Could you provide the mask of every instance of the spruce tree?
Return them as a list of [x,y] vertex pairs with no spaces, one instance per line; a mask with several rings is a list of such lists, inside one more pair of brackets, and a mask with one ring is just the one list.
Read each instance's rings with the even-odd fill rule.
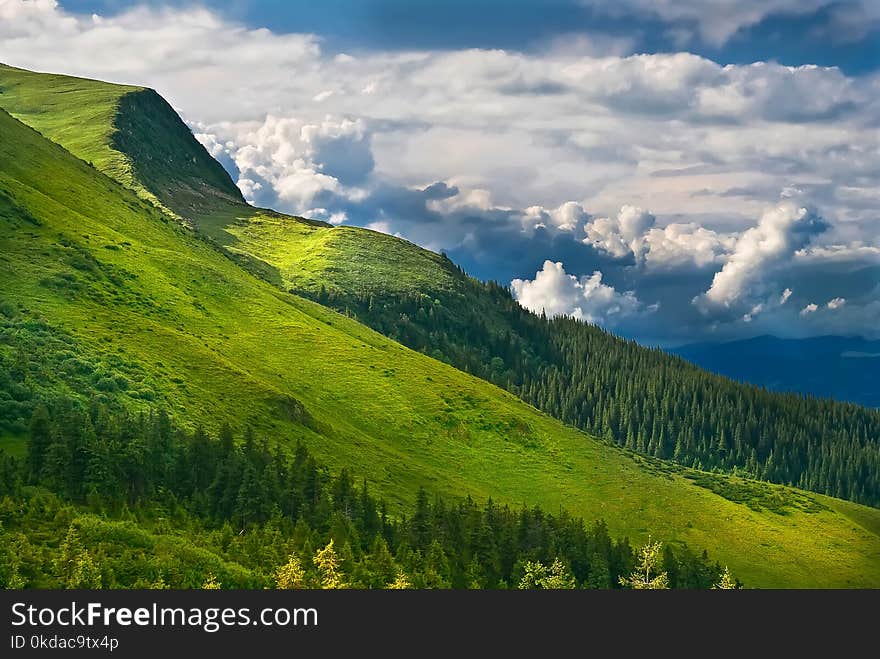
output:
[[39,481],[43,474],[44,465],[49,447],[52,442],[51,423],[48,410],[44,403],[40,403],[34,410],[30,423],[26,462],[29,481],[34,482]]
[[662,546],[660,542],[653,543],[649,538],[648,543],[642,547],[639,553],[639,562],[635,569],[629,577],[620,577],[620,585],[636,589],[665,589],[669,588],[668,574],[662,570]]
[[341,568],[341,562],[335,551],[332,538],[327,545],[315,554],[313,561],[318,570],[320,579],[320,585],[322,589],[339,589],[347,587]]
[[275,581],[277,589],[298,589],[305,588],[305,572],[299,559],[295,554],[291,554],[287,562],[283,565],[278,567],[275,572]]

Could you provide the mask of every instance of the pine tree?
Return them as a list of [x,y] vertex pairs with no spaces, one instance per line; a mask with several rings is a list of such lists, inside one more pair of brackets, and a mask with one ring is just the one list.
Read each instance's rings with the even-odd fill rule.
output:
[[209,572],[201,588],[205,590],[221,590],[221,585],[214,574]]
[[636,568],[629,577],[620,577],[620,585],[636,589],[667,589],[669,585],[667,573],[660,570],[662,562],[662,546],[660,542],[652,543],[649,538],[648,542],[640,551],[640,561]]
[[100,589],[102,586],[102,580],[100,568],[88,552],[84,551],[77,560],[75,572],[73,576],[73,585],[67,586],[71,588],[92,589]]
[[239,521],[240,526],[244,528],[254,522],[264,521],[266,512],[266,501],[264,484],[260,478],[253,463],[249,463],[245,468],[244,473],[235,502],[236,517]]
[[164,577],[160,574],[156,579],[150,582],[146,585],[146,589],[153,590],[167,590],[171,587],[165,582]]
[[341,563],[334,549],[334,543],[332,538],[327,545],[315,554],[313,561],[319,571],[321,588],[324,589],[339,589],[347,587],[341,569]]
[[720,580],[717,584],[713,585],[713,589],[739,589],[740,587],[736,581],[732,576],[727,566],[724,567]]
[[26,588],[27,583],[26,579],[20,574],[20,564],[13,564],[9,571],[4,588],[8,590],[18,590]]
[[119,488],[114,488],[115,484],[110,469],[112,459],[108,448],[107,441],[93,437],[88,446],[88,459],[85,470],[83,487],[87,496],[92,496],[101,499],[110,498],[113,494],[119,495]]
[[572,589],[576,588],[576,582],[574,577],[568,567],[558,557],[555,558],[541,587],[547,589]]
[[64,588],[71,589],[79,589],[83,588],[96,589],[101,588],[101,574],[97,565],[84,547],[75,526],[70,524],[67,534],[60,548],[60,552],[54,563],[57,576]]
[[483,574],[483,569],[481,564],[477,555],[475,554],[469,563],[464,575],[464,580],[465,584],[468,589],[481,589],[485,587],[485,580]]
[[590,562],[590,571],[585,586],[592,589],[607,589],[611,587],[611,576],[607,558],[597,552],[592,555]]
[[369,587],[382,588],[391,581],[393,581],[399,570],[395,564],[394,558],[389,549],[386,540],[380,536],[376,536],[369,553],[364,558],[364,580]]
[[430,529],[431,523],[430,516],[431,512],[427,493],[424,488],[420,488],[417,494],[415,511],[411,520],[410,525],[412,532],[412,536],[411,541],[414,548],[425,550],[429,546],[430,540]]
[[26,462],[30,482],[37,482],[43,474],[43,468],[47,452],[52,441],[51,425],[48,408],[41,402],[34,410],[31,420]]
[[411,589],[412,585],[408,577],[402,570],[398,570],[396,577],[392,582],[388,584],[387,589],[394,590]]
[[547,568],[539,561],[527,561],[523,567],[523,575],[518,585],[518,589],[525,590],[537,589],[541,587],[547,575]]
[[451,584],[450,577],[450,568],[448,559],[443,548],[437,540],[433,540],[425,557],[424,562],[423,580],[422,587],[427,588],[449,588]]
[[276,588],[281,589],[300,589],[305,587],[305,572],[299,559],[295,554],[291,554],[286,564],[280,566],[276,569],[275,576]]
[[576,580],[567,567],[557,556],[549,568],[538,561],[527,561],[523,567],[524,574],[517,588],[521,589],[576,589]]
[[0,523],[0,536],[3,540],[3,546],[0,552],[0,587],[10,590],[25,588],[27,584],[26,580],[20,572],[22,564],[22,544],[21,540],[18,541],[12,540],[5,535],[2,523]]

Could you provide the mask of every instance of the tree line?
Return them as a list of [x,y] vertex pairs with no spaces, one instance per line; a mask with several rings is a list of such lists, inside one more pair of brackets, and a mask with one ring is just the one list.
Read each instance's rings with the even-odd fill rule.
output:
[[494,383],[558,419],[638,452],[699,469],[732,472],[880,507],[880,412],[853,404],[792,394],[780,394],[711,374],[675,356],[622,339],[598,327],[572,318],[548,318],[523,309],[504,286],[472,280],[450,262],[458,287],[432,295],[410,294],[345,293],[324,288],[305,295],[355,318],[398,342]]
[[[627,538],[613,538],[602,520],[588,524],[562,510],[552,514],[537,507],[513,508],[490,501],[433,499],[421,488],[413,505],[393,513],[369,489],[365,479],[358,483],[346,469],[334,475],[316,462],[302,443],[289,452],[246,430],[238,439],[227,425],[215,437],[200,429],[189,432],[175,425],[163,410],[139,415],[111,412],[96,402],[87,407],[68,399],[54,406],[38,405],[29,426],[26,455],[20,460],[0,455],[0,581],[8,587],[252,587],[467,588],[563,587],[596,588],[630,587],[640,559]],[[723,582],[725,571],[704,553],[666,543],[656,565],[671,588],[710,588]],[[184,542],[174,562],[161,563],[145,549],[152,541],[138,529],[151,528],[156,534],[169,534],[168,524]],[[204,558],[204,546],[246,572]],[[138,520],[137,529],[111,524],[116,519]]]

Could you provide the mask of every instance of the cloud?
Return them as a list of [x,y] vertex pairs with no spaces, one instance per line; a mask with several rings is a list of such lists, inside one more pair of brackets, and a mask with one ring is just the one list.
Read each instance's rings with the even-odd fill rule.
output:
[[[484,49],[334,52],[319,36],[252,29],[205,9],[143,6],[102,18],[69,13],[51,1],[0,0],[0,60],[12,65],[154,87],[182,111],[199,138],[255,204],[334,222],[376,227],[435,250],[444,249],[478,276],[506,281],[544,271],[544,261],[565,263],[570,273],[603,273],[595,283],[594,301],[609,287],[621,310],[618,314],[591,312],[585,299],[569,306],[614,322],[631,334],[670,341],[740,332],[870,331],[875,320],[880,252],[876,229],[880,182],[880,75],[849,77],[836,68],[762,63],[726,66],[687,52],[628,55],[617,46],[562,38],[547,49],[524,52]],[[620,0],[619,10],[654,16],[678,31],[683,49],[693,37],[719,42],[774,12],[829,5],[821,0],[681,1]],[[763,208],[779,204],[822,209],[824,232],[805,218],[763,219]],[[643,313],[629,314],[624,291],[662,305],[646,322]],[[801,317],[798,313],[808,302],[844,297],[847,305]],[[880,5],[862,2],[866,20],[876,19]]]
[[800,332],[806,335],[828,334],[851,335],[858,334],[870,339],[880,339],[880,282],[874,288],[854,302],[842,297],[833,298],[823,305],[809,303],[800,310],[799,316],[804,325]]
[[780,305],[785,305],[788,301],[793,293],[792,288],[786,288],[780,297],[779,302]]
[[296,118],[267,115],[261,123],[222,123],[208,126],[198,125],[195,135],[215,157],[233,166],[228,167],[248,200],[263,206],[282,206],[293,212],[304,213],[321,193],[337,193],[365,182],[374,168],[374,162],[369,143],[370,136],[361,120],[325,117],[321,122],[308,122]]
[[686,27],[693,26],[692,33],[707,43],[716,46],[722,46],[741,30],[758,24],[768,17],[781,14],[796,15],[812,14],[821,9],[832,9],[840,15],[836,22],[846,22],[849,16],[856,15],[865,23],[880,18],[880,10],[874,0],[851,0],[847,3],[836,0],[633,0],[617,0],[611,5],[604,0],[583,0],[584,4],[600,11],[621,15],[634,13],[649,17],[654,16],[675,25],[680,43],[685,44],[693,38]]
[[367,224],[366,227],[371,230],[391,235],[395,235],[398,237],[403,237],[398,234],[394,234],[389,223],[384,221],[378,221]]
[[758,303],[752,307],[750,311],[742,316],[741,320],[746,323],[751,323],[753,319],[763,311],[764,311],[764,303]]
[[640,208],[629,205],[623,205],[615,218],[602,217],[590,222],[585,228],[587,235],[585,242],[616,257],[621,257],[631,254],[639,261],[644,259],[646,231],[655,224],[656,218],[648,212]]
[[698,268],[703,268],[723,262],[735,242],[735,236],[705,228],[694,223],[672,223],[661,229],[655,227],[646,236],[645,241],[648,246],[646,261],[647,265],[659,268],[678,268],[692,265]]
[[672,223],[662,228],[655,226],[656,218],[649,212],[637,207],[624,205],[615,218],[600,217],[585,225],[586,236],[583,242],[616,258],[632,258],[636,264],[645,264],[650,268],[673,268],[687,266],[704,267],[710,264],[719,263],[736,242],[733,236],[721,234],[692,223]]
[[[872,119],[878,115],[880,87],[874,80],[849,78],[833,67],[789,67],[771,63],[721,66],[709,59],[686,53],[623,56],[608,50],[599,52],[560,47],[530,54],[493,50],[340,53],[324,52],[318,36],[249,29],[203,9],[138,8],[99,20],[68,13],[51,2],[3,1],[4,20],[0,20],[0,62],[155,87],[192,119],[210,125],[229,123],[229,137],[242,140],[249,126],[270,116],[315,125],[355,120],[364,139],[339,139],[330,134],[312,171],[338,179],[342,186],[360,185],[366,171],[402,187],[454,180],[466,188],[490,190],[499,207],[555,209],[568,200],[602,217],[625,205],[652,209],[660,227],[673,223],[686,224],[699,214],[719,213],[719,195],[730,189],[756,190],[752,195],[724,198],[724,215],[749,218],[787,186],[808,181],[826,181],[815,202],[839,215],[867,217],[880,179],[880,138]],[[713,15],[713,8],[687,1],[684,17]],[[319,188],[329,182],[303,171]],[[284,174],[274,173],[265,182],[284,179]]]
[[622,319],[637,313],[642,309],[642,305],[631,290],[620,294],[611,286],[602,283],[602,272],[596,271],[589,276],[577,277],[566,272],[562,263],[547,260],[532,280],[514,279],[510,284],[515,297],[522,306],[537,313],[544,313],[549,317],[566,315],[592,323],[612,326]]
[[737,238],[733,251],[720,271],[716,273],[708,290],[694,302],[706,309],[735,308],[744,303],[748,304],[765,295],[773,273],[799,250],[805,247],[813,237],[828,229],[828,224],[812,211],[789,202],[783,202],[765,211],[756,226],[745,231]]
[[572,201],[567,201],[552,209],[546,209],[541,206],[530,206],[523,211],[523,227],[530,228],[552,227],[556,230],[578,234],[590,216],[579,203]]
[[824,334],[852,335],[857,333],[867,338],[880,339],[880,289],[877,289],[872,298],[864,300],[861,304],[850,304],[848,300],[846,305],[838,307],[831,312],[813,315],[809,317],[811,334]]

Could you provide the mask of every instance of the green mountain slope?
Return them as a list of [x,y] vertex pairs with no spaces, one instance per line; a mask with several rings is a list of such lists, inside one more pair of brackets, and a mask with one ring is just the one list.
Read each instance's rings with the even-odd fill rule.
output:
[[240,259],[248,259],[255,272],[284,288],[344,312],[397,341],[501,386],[555,417],[641,453],[691,466],[744,472],[760,478],[878,506],[880,502],[880,412],[845,403],[773,393],[708,373],[674,356],[620,339],[598,328],[568,319],[544,319],[522,309],[503,287],[470,279],[448,259],[397,238],[354,227],[337,227],[257,210],[232,207],[200,218],[198,228]]
[[301,438],[323,463],[367,475],[374,487],[390,501],[411,501],[420,485],[447,496],[471,495],[513,503],[539,503],[550,511],[562,506],[589,519],[604,516],[613,532],[642,540],[649,532],[707,549],[751,586],[880,586],[880,511],[780,487],[724,479],[639,460],[551,419],[498,388],[403,347],[353,321],[253,277],[209,244],[114,182],[6,114],[0,112],[0,289],[2,293],[2,407],[6,446],[11,448],[35,399],[60,393],[98,396],[121,407],[146,408],[155,402],[214,428],[227,419],[235,428],[250,423],[258,432],[285,442]]
[[361,322],[402,343],[497,384],[560,420],[614,441],[634,451],[689,466],[743,472],[755,477],[880,506],[880,413],[849,405],[774,394],[706,373],[678,359],[618,339],[598,329],[564,319],[545,321],[521,309],[503,288],[470,279],[445,258],[399,239],[367,230],[293,218],[247,206],[227,174],[201,147],[170,107],[153,91],[81,79],[34,73],[0,66],[0,106],[129,188],[171,210],[225,248],[238,263],[268,281],[355,316]]
[[36,73],[0,64],[0,107],[49,138],[143,197],[188,220],[213,208],[243,202],[241,194],[221,165],[207,153],[163,98],[153,90],[139,87],[116,85],[74,77]]

